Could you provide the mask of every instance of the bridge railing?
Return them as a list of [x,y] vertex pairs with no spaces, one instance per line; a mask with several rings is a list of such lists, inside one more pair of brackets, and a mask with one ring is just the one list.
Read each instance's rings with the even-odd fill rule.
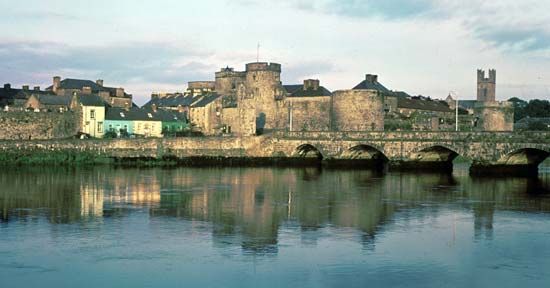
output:
[[550,132],[537,131],[507,132],[494,132],[478,131],[474,132],[446,131],[393,131],[389,132],[377,131],[345,131],[341,132],[333,131],[311,131],[307,132],[299,131],[290,131],[278,130],[273,132],[273,136],[277,138],[294,139],[308,139],[331,140],[363,140],[367,139],[372,141],[381,140],[379,141],[398,140],[442,140],[457,141],[457,140],[497,142],[510,141],[515,141],[539,143],[550,143]]

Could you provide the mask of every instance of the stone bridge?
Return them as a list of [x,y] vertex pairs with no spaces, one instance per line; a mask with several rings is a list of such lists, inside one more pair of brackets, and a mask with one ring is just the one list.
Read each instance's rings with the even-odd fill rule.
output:
[[391,167],[418,168],[452,168],[452,161],[459,155],[472,161],[472,172],[476,173],[493,171],[512,170],[516,172],[536,172],[538,165],[550,155],[550,132],[350,132],[290,132],[276,131],[266,135],[245,137],[192,137],[148,139],[45,140],[27,141],[0,141],[0,154],[4,152],[17,153],[28,155],[34,151],[64,151],[92,153],[101,156],[117,158],[175,158],[179,159],[208,157],[221,159],[230,158],[246,159],[250,158],[273,159],[283,159],[302,162],[317,162],[355,164],[361,165],[365,162],[382,164],[387,163]]
[[273,137],[274,155],[301,157],[315,157],[326,160],[357,160],[366,159],[389,163],[394,166],[419,167],[425,167],[452,166],[452,161],[458,156],[462,156],[472,161],[472,171],[476,173],[494,169],[500,171],[509,169],[534,171],[550,154],[550,132],[544,132],[414,132],[274,132]]

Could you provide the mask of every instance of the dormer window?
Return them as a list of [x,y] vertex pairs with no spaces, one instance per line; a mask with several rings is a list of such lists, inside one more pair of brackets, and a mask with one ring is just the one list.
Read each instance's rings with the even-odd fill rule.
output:
[[149,118],[153,118],[153,117],[151,113],[147,113],[147,114]]
[[122,112],[120,112],[120,116],[123,118],[125,118],[125,114]]

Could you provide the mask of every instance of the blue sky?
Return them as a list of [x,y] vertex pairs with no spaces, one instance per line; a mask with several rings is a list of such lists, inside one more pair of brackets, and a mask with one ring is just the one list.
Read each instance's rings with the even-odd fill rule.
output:
[[405,0],[384,1],[364,0],[275,1],[227,0],[180,1],[171,0],[137,1],[22,0],[18,1],[0,0],[0,28],[0,81],[14,85],[50,85],[52,76],[57,75],[67,78],[104,79],[106,85],[124,87],[135,96],[137,103],[143,104],[153,91],[183,91],[188,81],[213,79],[213,73],[221,67],[229,66],[241,70],[245,63],[255,61],[257,42],[261,45],[260,60],[277,62],[283,65],[282,79],[287,84],[299,83],[306,78],[318,78],[324,86],[332,90],[350,88],[362,80],[366,73],[378,74],[381,82],[391,89],[443,99],[451,90],[464,99],[475,99],[476,68],[497,68],[497,98],[504,99],[514,96],[530,99],[550,97],[550,31],[550,0],[453,1]]

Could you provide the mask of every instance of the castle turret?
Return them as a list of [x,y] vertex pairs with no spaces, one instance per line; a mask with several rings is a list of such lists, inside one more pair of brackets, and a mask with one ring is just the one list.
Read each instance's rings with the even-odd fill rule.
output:
[[477,101],[486,102],[491,102],[496,100],[496,70],[492,69],[489,70],[489,77],[485,77],[485,71],[480,69],[477,72]]
[[230,95],[235,93],[236,89],[239,84],[244,82],[246,78],[246,72],[236,71],[232,68],[226,67],[215,73],[215,90],[218,94],[225,95]]

